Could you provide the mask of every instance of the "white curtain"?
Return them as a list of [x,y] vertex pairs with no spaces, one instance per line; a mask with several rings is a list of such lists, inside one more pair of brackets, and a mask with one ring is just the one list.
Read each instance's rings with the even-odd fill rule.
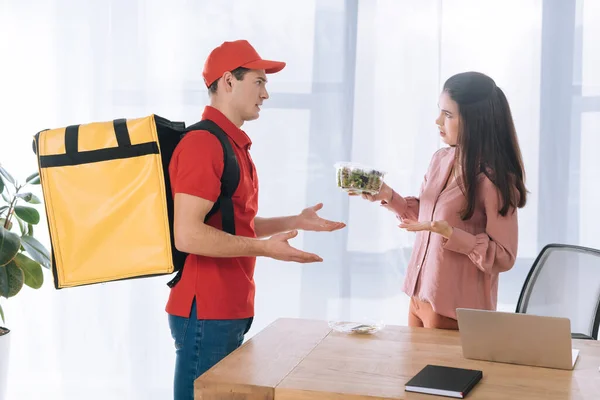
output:
[[[286,60],[289,67],[269,80],[270,97],[260,119],[244,126],[254,142],[253,154],[261,180],[260,215],[271,216],[296,213],[307,206],[324,201],[323,217],[346,221],[349,228],[332,234],[302,233],[293,244],[324,256],[323,264],[302,266],[260,259],[257,265],[256,318],[249,338],[278,317],[333,319],[377,319],[389,324],[406,324],[407,298],[399,291],[414,236],[397,228],[394,216],[378,206],[348,197],[335,187],[333,163],[344,160],[363,162],[388,171],[386,180],[403,195],[416,194],[432,153],[442,145],[434,125],[440,87],[451,74],[472,69],[491,75],[506,92],[513,111],[524,158],[530,195],[527,207],[520,212],[519,252],[516,267],[501,277],[499,308],[513,310],[529,267],[544,243],[556,241],[600,248],[600,191],[596,182],[600,172],[600,54],[596,50],[600,30],[600,0],[556,1],[530,0],[362,0],[247,1],[71,0],[2,0],[0,12],[0,162],[19,177],[27,177],[36,167],[30,139],[40,129],[125,117],[132,118],[154,113],[174,120],[197,121],[208,98],[200,74],[208,51],[225,40],[247,38],[264,57]],[[38,292],[25,287],[18,297],[2,302],[12,334],[8,399],[171,399],[174,352],[164,308],[168,293],[165,277],[55,290],[48,270],[45,284]],[[41,239],[50,245],[42,224]]]

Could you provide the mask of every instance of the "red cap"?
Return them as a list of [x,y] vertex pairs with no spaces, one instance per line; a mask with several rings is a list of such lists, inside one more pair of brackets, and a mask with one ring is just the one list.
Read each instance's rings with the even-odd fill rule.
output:
[[245,40],[236,40],[238,41],[225,42],[211,52],[206,60],[203,72],[203,76],[206,86],[209,87],[212,83],[220,78],[225,72],[233,70],[240,67],[251,69],[262,69],[268,74],[279,72],[285,67],[286,63],[278,61],[263,60],[249,42]]

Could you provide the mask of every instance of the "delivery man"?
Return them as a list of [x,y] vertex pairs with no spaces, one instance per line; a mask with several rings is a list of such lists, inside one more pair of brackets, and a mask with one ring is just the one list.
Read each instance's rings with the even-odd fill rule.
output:
[[223,43],[212,51],[205,62],[203,76],[210,98],[210,105],[205,108],[201,119],[211,121],[224,132],[235,156],[239,170],[239,182],[231,199],[235,235],[223,230],[223,215],[218,212],[206,219],[208,213],[221,197],[222,177],[225,169],[224,148],[217,136],[207,130],[193,130],[185,135],[174,152],[169,168],[174,204],[174,236],[177,249],[188,254],[180,280],[172,287],[166,309],[176,350],[174,389],[174,400],[193,400],[193,384],[194,380],[242,344],[244,336],[250,328],[254,314],[255,283],[253,279],[256,257],[261,256],[286,261],[309,263],[323,261],[319,256],[295,249],[287,242],[296,236],[298,230],[317,231],[334,231],[343,228],[345,224],[322,219],[317,213],[322,204],[307,208],[295,216],[268,218],[257,217],[259,185],[257,171],[250,155],[251,139],[241,128],[244,122],[257,119],[264,101],[270,98],[266,89],[267,75],[281,71],[285,66],[284,62],[263,60],[248,41],[240,40]]

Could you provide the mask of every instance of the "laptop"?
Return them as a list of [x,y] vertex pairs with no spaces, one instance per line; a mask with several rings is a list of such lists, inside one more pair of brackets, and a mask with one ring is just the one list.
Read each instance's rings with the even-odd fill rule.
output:
[[568,318],[540,316],[528,314],[457,308],[457,316],[463,354],[464,358],[488,361],[569,370],[573,370],[580,351],[572,348],[570,321]]

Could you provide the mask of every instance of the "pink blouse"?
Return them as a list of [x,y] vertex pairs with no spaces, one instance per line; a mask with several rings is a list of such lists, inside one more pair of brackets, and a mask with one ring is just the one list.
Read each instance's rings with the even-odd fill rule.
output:
[[499,273],[511,269],[515,262],[518,244],[518,221],[516,209],[511,208],[504,217],[499,214],[500,205],[499,190],[483,173],[478,176],[476,202],[473,216],[464,222],[460,217],[460,212],[466,203],[466,198],[455,180],[445,188],[454,160],[454,148],[442,148],[434,154],[422,185],[419,197],[403,197],[394,192],[391,202],[381,204],[395,213],[399,219],[407,218],[420,221],[434,221],[445,220],[454,228],[450,239],[429,231],[417,232],[412,254],[408,265],[402,291],[408,295],[430,303],[436,313],[456,319],[456,308],[470,308],[496,310]]

